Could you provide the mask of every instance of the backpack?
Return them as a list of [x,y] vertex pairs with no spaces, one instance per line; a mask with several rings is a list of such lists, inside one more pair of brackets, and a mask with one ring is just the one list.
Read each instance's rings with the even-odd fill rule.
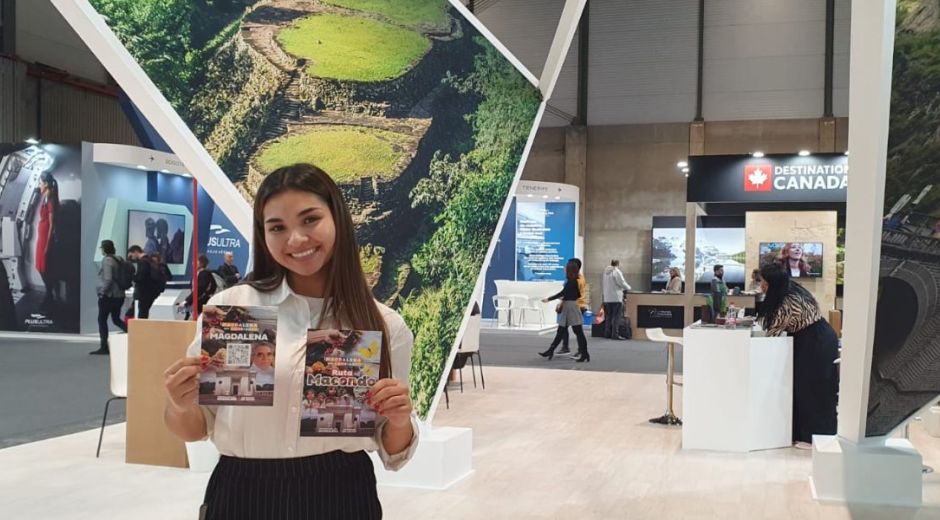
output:
[[155,293],[158,294],[164,292],[168,280],[165,271],[164,273],[165,268],[163,264],[159,264],[155,262],[150,262],[149,269],[150,267],[150,283]]
[[132,287],[135,273],[135,268],[133,264],[125,260],[119,256],[114,256],[115,260],[117,261],[118,267],[115,278],[116,283],[120,289],[126,291]]

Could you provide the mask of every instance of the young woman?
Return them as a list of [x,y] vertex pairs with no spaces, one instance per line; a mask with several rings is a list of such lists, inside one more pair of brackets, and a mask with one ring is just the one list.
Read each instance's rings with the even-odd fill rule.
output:
[[669,272],[670,278],[664,291],[664,292],[672,294],[682,294],[682,282],[680,274],[679,269],[675,267],[670,267]]
[[562,291],[541,301],[546,302],[561,298],[562,300],[557,331],[549,349],[538,354],[551,360],[554,354],[554,350],[567,334],[567,327],[571,326],[576,335],[579,348],[578,353],[580,357],[575,360],[579,362],[589,362],[590,358],[587,348],[587,342],[583,330],[583,318],[581,309],[578,303],[581,293],[578,282],[579,268],[578,264],[570,260],[566,265],[566,282]]
[[[317,167],[301,164],[275,170],[261,184],[254,203],[253,271],[243,283],[212,296],[211,305],[278,306],[274,406],[270,407],[198,406],[196,400],[200,367],[200,342],[197,337],[185,358],[179,360],[164,372],[167,397],[165,421],[169,429],[182,439],[190,441],[211,437],[222,456],[208,484],[203,505],[207,519],[324,518],[380,518],[382,513],[377,494],[373,466],[366,451],[377,451],[386,468],[397,471],[411,458],[417,443],[418,429],[409,396],[408,379],[413,336],[398,313],[375,301],[363,275],[352,219],[334,182]],[[374,437],[299,437],[307,330],[334,328],[383,331],[380,378],[366,397],[380,416]]]
[[804,253],[802,244],[798,243],[786,243],[782,251],[780,262],[789,272],[791,277],[804,277],[809,275],[810,271],[809,266],[804,258]]
[[760,269],[761,283],[765,298],[757,315],[768,334],[779,335],[785,332],[793,337],[794,355],[793,384],[793,441],[798,449],[811,449],[812,434],[835,434],[837,426],[836,406],[839,381],[837,367],[832,363],[839,357],[837,336],[832,328],[822,317],[815,299],[805,288],[791,280],[789,271],[786,267],[776,264],[769,264]]
[[41,198],[37,231],[37,239],[35,249],[35,266],[43,280],[46,292],[42,306],[45,310],[49,310],[51,306],[58,298],[57,280],[51,277],[48,271],[47,259],[49,250],[52,244],[55,227],[55,215],[59,207],[58,184],[52,174],[45,172],[40,175],[39,187]]

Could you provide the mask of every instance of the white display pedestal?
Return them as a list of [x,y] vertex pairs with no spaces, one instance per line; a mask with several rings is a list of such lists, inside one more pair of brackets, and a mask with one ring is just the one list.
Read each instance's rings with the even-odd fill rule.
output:
[[813,439],[813,474],[810,480],[813,496],[817,500],[826,501],[919,507],[922,503],[922,457],[907,439],[881,439],[859,445],[835,436],[816,435]]
[[737,452],[742,452],[791,446],[793,349],[791,337],[752,337],[751,329],[733,329],[686,327],[683,332],[683,367],[682,448]]
[[379,485],[385,485],[440,490],[444,490],[455,484],[472,473],[472,430],[468,428],[445,427],[425,429],[423,425],[417,450],[406,466],[399,471],[393,472],[385,470],[383,465],[376,453],[370,453],[375,467],[376,478]]

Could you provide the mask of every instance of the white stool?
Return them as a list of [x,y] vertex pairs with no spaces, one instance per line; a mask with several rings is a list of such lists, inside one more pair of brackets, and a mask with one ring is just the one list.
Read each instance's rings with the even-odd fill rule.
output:
[[494,295],[492,298],[494,307],[496,311],[497,325],[499,324],[499,313],[502,311],[506,313],[507,318],[506,327],[512,327],[512,319],[513,301],[512,297],[504,295]]
[[681,419],[674,414],[673,401],[674,394],[673,388],[676,384],[674,380],[675,362],[675,344],[683,344],[683,337],[678,337],[668,336],[664,334],[662,328],[651,328],[646,330],[646,335],[649,340],[667,343],[667,402],[666,413],[662,416],[648,420],[652,423],[671,425],[682,425]]

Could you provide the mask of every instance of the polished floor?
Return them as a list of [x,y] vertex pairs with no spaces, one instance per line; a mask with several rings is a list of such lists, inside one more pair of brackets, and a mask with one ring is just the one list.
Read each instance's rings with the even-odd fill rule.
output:
[[[384,487],[379,492],[389,519],[791,519],[940,519],[940,476],[931,473],[924,478],[925,506],[919,510],[892,508],[851,508],[814,502],[807,483],[811,465],[810,452],[785,449],[756,452],[747,455],[681,451],[679,429],[650,425],[646,419],[662,413],[662,376],[653,375],[487,367],[487,390],[466,385],[464,393],[451,391],[451,409],[441,409],[433,424],[473,427],[475,473],[446,492]],[[209,475],[185,470],[123,464],[123,423],[107,428],[101,459],[94,459],[97,431],[89,431],[0,450],[0,515],[4,518],[135,518],[160,519],[193,518]],[[940,439],[929,437],[917,422],[912,428],[912,439],[928,463],[940,467]]]

